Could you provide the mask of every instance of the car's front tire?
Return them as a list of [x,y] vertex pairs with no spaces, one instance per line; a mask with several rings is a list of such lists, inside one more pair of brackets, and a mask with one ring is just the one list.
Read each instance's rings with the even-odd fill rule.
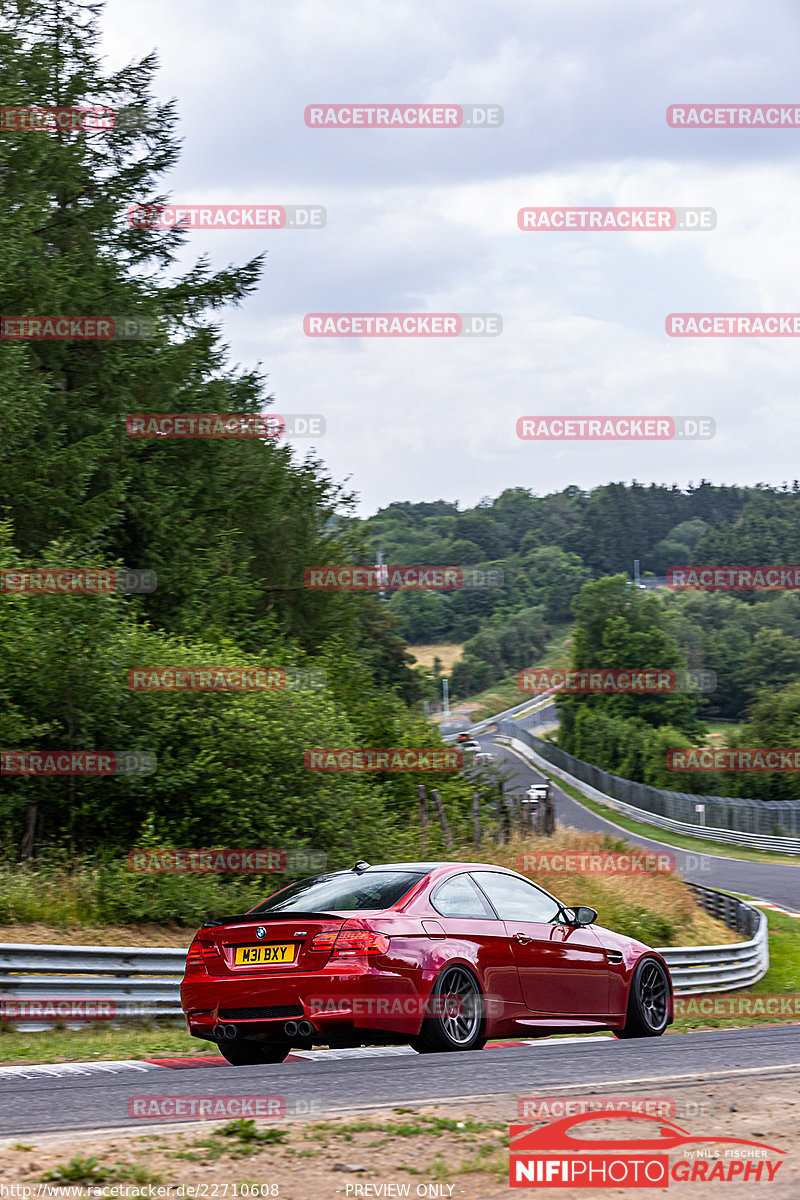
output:
[[291,1044],[287,1042],[273,1042],[261,1043],[236,1039],[218,1043],[220,1052],[231,1065],[252,1065],[284,1062],[291,1049]]
[[429,1001],[429,1015],[425,1017],[419,1033],[411,1042],[412,1048],[419,1053],[478,1050],[486,1045],[484,1001],[479,984],[470,971],[459,965],[453,965],[442,972],[434,984]]
[[624,1039],[661,1036],[667,1028],[669,1003],[670,983],[665,967],[655,959],[645,958],[640,961],[635,969],[629,994],[626,1022],[624,1029],[613,1031],[618,1038]]

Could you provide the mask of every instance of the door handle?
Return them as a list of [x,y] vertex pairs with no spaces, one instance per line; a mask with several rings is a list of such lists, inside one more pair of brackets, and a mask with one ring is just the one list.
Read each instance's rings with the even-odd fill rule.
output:
[[520,931],[514,935],[514,938],[520,945],[529,944],[533,939],[522,933]]

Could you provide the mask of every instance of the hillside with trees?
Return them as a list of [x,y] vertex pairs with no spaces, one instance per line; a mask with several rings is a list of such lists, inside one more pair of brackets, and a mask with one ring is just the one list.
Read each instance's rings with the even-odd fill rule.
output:
[[665,765],[666,749],[704,743],[707,720],[732,721],[727,740],[730,745],[789,746],[800,740],[800,595],[795,591],[636,591],[629,580],[635,558],[642,574],[662,580],[670,567],[690,565],[793,565],[800,562],[800,484],[731,488],[704,481],[684,493],[675,486],[610,483],[584,493],[574,486],[541,498],[519,487],[466,511],[445,502],[389,505],[363,524],[374,554],[380,548],[388,562],[469,565],[498,573],[503,586],[460,593],[394,592],[386,607],[401,620],[399,631],[410,642],[462,641],[464,652],[451,671],[451,696],[462,701],[538,660],[555,632],[572,620],[572,666],[641,666],[714,672],[717,687],[709,692],[666,696],[564,696],[559,699],[559,743],[571,753],[627,777],[665,787],[769,799],[800,796],[800,786],[794,775],[694,776],[678,781]]
[[[307,747],[436,745],[440,738],[419,714],[420,685],[392,616],[375,596],[310,592],[303,584],[308,564],[359,561],[367,553],[351,516],[353,501],[312,456],[301,458],[278,439],[134,439],[126,436],[126,413],[261,413],[273,403],[261,367],[232,367],[223,334],[224,309],[246,303],[263,274],[262,256],[214,270],[204,257],[179,270],[187,232],[130,227],[128,207],[165,201],[165,177],[178,158],[175,105],[154,99],[156,61],[152,55],[108,76],[99,68],[97,6],[70,3],[2,7],[0,87],[5,104],[104,105],[142,118],[93,134],[60,130],[0,138],[0,311],[5,314],[122,314],[154,321],[155,337],[130,341],[2,341],[0,348],[0,568],[123,566],[155,572],[159,586],[148,595],[0,595],[0,746],[5,750],[121,750],[154,753],[159,767],[153,775],[106,778],[2,775],[0,794],[6,853],[12,858],[60,848],[70,853],[126,852],[144,830],[160,845],[321,846],[334,862],[397,853],[414,842],[407,813],[416,810],[417,780],[407,774],[335,775],[305,771],[302,756]],[[217,694],[132,693],[125,681],[129,668],[249,666],[313,669],[325,686],[297,686],[273,693]],[[449,775],[439,784],[449,805],[466,785]]]

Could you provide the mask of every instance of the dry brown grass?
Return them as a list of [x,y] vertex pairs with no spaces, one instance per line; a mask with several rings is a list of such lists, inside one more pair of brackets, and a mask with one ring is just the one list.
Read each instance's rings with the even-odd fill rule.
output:
[[107,945],[153,947],[186,948],[195,930],[174,926],[162,926],[150,923],[128,926],[105,925],[101,926],[82,925],[54,926],[39,922],[0,925],[0,942],[6,943],[51,944],[79,946]]
[[[598,909],[598,923],[654,946],[728,944],[744,939],[703,912],[677,874],[620,875],[616,874],[588,875],[573,873],[533,875],[523,869],[524,854],[576,855],[639,850],[620,838],[566,828],[549,838],[515,836],[506,847],[495,847],[487,841],[477,854],[465,846],[459,853],[463,860],[481,860],[523,871],[568,905],[585,904]],[[62,926],[31,922],[0,925],[0,942],[43,944],[187,947],[194,929],[148,923],[132,925],[107,925],[70,923]]]
[[416,646],[409,646],[408,651],[415,660],[416,664],[432,669],[435,656],[441,660],[444,674],[449,674],[456,661],[461,658],[463,651],[463,644],[427,644]]
[[482,856],[501,865],[522,871],[566,903],[588,905],[598,910],[598,923],[653,945],[667,946],[674,945],[730,944],[743,940],[741,936],[705,913],[678,875],[664,873],[627,875],[607,873],[585,875],[577,872],[535,875],[523,870],[523,855],[603,854],[609,851],[642,853],[640,849],[619,838],[567,828],[558,831],[551,837],[514,837],[507,847],[493,848]]

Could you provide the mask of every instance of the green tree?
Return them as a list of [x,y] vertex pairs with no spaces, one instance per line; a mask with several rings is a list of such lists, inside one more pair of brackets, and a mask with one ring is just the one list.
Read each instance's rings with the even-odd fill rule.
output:
[[531,588],[531,603],[542,605],[546,619],[552,622],[562,622],[570,620],[572,601],[590,577],[590,572],[581,562],[577,555],[565,552],[556,546],[533,549],[524,556],[523,563]]
[[[655,669],[683,671],[687,664],[669,630],[666,613],[658,597],[629,588],[626,578],[620,575],[601,579],[585,585],[574,603],[576,622],[573,641],[572,666],[581,669],[597,667],[612,669]],[[562,694],[557,697],[560,720],[559,744],[568,752],[577,753],[578,715],[582,712],[602,712],[608,719],[638,722],[634,727],[670,725],[688,735],[699,732],[699,699],[692,693],[674,691],[664,694]],[[612,761],[606,753],[606,766],[613,770]]]

